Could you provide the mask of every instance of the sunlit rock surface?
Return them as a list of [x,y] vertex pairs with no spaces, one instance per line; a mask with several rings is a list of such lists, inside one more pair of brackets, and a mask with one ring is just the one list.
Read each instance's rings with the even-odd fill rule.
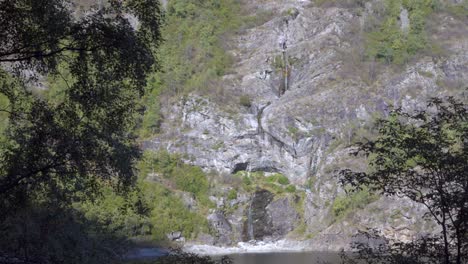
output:
[[[445,52],[436,56],[419,56],[403,67],[385,66],[364,62],[356,56],[363,47],[362,29],[365,25],[365,19],[377,1],[371,1],[361,12],[354,8],[318,8],[306,0],[269,0],[265,1],[243,1],[252,12],[270,10],[273,14],[270,20],[261,25],[241,32],[230,40],[233,47],[230,51],[236,62],[230,74],[224,76],[223,88],[228,94],[249,96],[253,104],[249,107],[238,105],[235,111],[213,98],[209,99],[193,94],[163,109],[164,121],[161,135],[143,144],[148,149],[164,149],[170,152],[187,154],[187,162],[226,176],[239,171],[277,173],[285,174],[293,184],[304,188],[306,194],[303,216],[288,208],[287,201],[265,196],[257,202],[265,209],[255,209],[256,225],[264,225],[249,236],[248,211],[255,197],[240,202],[238,209],[228,213],[213,212],[207,217],[218,234],[213,243],[223,245],[267,237],[282,238],[296,227],[282,221],[286,213],[289,220],[299,218],[306,224],[308,233],[312,235],[309,246],[335,250],[344,247],[352,234],[363,227],[377,227],[383,229],[387,237],[408,240],[422,232],[434,232],[434,225],[418,229],[424,209],[407,201],[383,198],[369,205],[345,221],[336,223],[332,220],[331,206],[336,196],[342,192],[337,179],[336,170],[342,168],[364,168],[364,162],[350,158],[347,147],[357,138],[376,117],[386,117],[391,106],[402,107],[406,110],[417,109],[425,106],[427,98],[434,96],[457,95],[467,99],[463,86],[468,81],[468,28],[446,14],[435,15],[436,25],[431,25],[432,38]],[[277,68],[280,63],[288,64],[286,76],[283,68]],[[234,104],[239,100],[233,96]]]

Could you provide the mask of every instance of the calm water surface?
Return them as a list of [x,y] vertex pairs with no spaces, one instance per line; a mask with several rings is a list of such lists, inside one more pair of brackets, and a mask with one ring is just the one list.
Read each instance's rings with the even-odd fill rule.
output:
[[296,253],[254,253],[238,254],[230,255],[234,262],[234,264],[326,264],[336,264],[341,263],[339,254],[335,253],[313,252],[300,252]]

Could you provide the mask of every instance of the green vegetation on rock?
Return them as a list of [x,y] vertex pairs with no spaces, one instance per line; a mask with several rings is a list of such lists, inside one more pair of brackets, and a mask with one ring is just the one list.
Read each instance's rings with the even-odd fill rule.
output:
[[138,129],[140,137],[147,138],[159,133],[159,128],[163,118],[160,111],[162,97],[166,100],[174,97],[178,99],[182,96],[194,92],[206,95],[213,95],[217,93],[219,86],[219,77],[225,74],[232,63],[232,58],[226,51],[227,34],[233,34],[240,24],[240,7],[238,2],[233,0],[211,0],[207,1],[187,0],[174,0],[168,1],[164,24],[161,31],[162,36],[165,40],[158,51],[158,56],[161,69],[149,77],[146,95],[141,102],[145,113]]
[[[375,23],[374,29],[370,25],[371,30],[367,35],[367,56],[388,63],[402,64],[407,62],[411,57],[415,55],[420,51],[430,47],[426,31],[425,30],[426,20],[431,13],[437,8],[437,1],[433,0],[385,0],[383,18],[370,18],[369,24]],[[408,19],[408,25],[401,25],[404,19]],[[407,18],[401,17],[405,10],[407,13]],[[406,26],[409,28],[404,28]]]
[[156,180],[166,181],[167,185],[170,185],[179,190],[193,194],[197,201],[206,206],[211,206],[211,203],[208,198],[209,184],[208,180],[204,172],[198,167],[185,164],[179,155],[170,153],[163,151],[158,152],[146,151],[138,166],[140,171],[141,178],[147,178],[148,175],[156,177]]
[[[123,195],[116,192],[109,188],[105,188],[101,196],[96,200],[76,205],[77,208],[84,212],[87,218],[97,222],[113,231],[129,237],[140,237],[145,240],[150,239],[155,242],[164,243],[167,239],[166,235],[172,232],[181,232],[185,238],[195,238],[199,232],[208,232],[208,224],[203,214],[212,205],[208,198],[209,185],[206,177],[201,168],[184,164],[179,155],[172,155],[166,152],[154,152],[146,151],[139,164],[139,181],[133,190]],[[182,193],[188,193],[194,197],[197,204],[197,210],[193,211],[184,203],[181,197]]]
[[254,192],[258,188],[266,189],[272,193],[277,195],[285,193],[296,193],[296,187],[290,183],[288,178],[284,174],[276,173],[266,176],[264,172],[260,171],[258,172],[254,172],[238,171],[234,176],[242,179],[242,187],[245,191],[250,192]]
[[333,214],[337,220],[341,219],[347,216],[351,212],[358,209],[363,209],[367,205],[372,202],[378,200],[378,195],[371,193],[367,187],[363,187],[363,189],[357,192],[350,193],[336,197],[332,205]]

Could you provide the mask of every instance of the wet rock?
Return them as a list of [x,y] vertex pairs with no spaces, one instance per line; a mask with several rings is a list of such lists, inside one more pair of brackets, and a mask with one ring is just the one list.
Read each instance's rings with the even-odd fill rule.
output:
[[291,205],[291,201],[286,197],[274,201],[269,204],[266,209],[268,214],[271,219],[271,229],[273,237],[282,237],[286,235],[296,227],[299,219],[299,215],[295,208]]
[[244,224],[243,241],[257,240],[261,240],[265,237],[270,236],[273,234],[271,226],[272,226],[272,222],[271,218],[268,214],[266,208],[272,200],[274,196],[273,194],[266,190],[257,190],[253,195],[252,199],[246,211],[246,220]]
[[243,237],[243,241],[258,240],[275,240],[283,237],[295,228],[299,219],[299,215],[295,208],[293,207],[289,198],[287,197],[274,200],[274,195],[266,190],[257,190],[254,194],[250,203],[245,210],[246,215],[244,224]]
[[176,241],[183,238],[182,236],[182,232],[178,231],[173,231],[173,232],[166,234],[166,237],[171,241]]

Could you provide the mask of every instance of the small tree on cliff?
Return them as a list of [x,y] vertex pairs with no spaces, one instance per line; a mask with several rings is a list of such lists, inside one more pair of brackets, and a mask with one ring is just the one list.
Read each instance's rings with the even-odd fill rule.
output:
[[369,167],[368,172],[355,172],[348,170],[341,171],[342,182],[353,186],[358,189],[362,186],[367,186],[373,190],[391,196],[406,197],[427,207],[428,213],[442,228],[442,234],[437,244],[442,245],[442,251],[439,255],[441,262],[460,264],[467,256],[468,248],[468,126],[467,105],[450,97],[444,100],[435,98],[430,100],[426,109],[410,113],[405,112],[401,109],[393,110],[387,120],[378,120],[379,136],[374,140],[359,144],[355,155],[363,154],[368,157]]

